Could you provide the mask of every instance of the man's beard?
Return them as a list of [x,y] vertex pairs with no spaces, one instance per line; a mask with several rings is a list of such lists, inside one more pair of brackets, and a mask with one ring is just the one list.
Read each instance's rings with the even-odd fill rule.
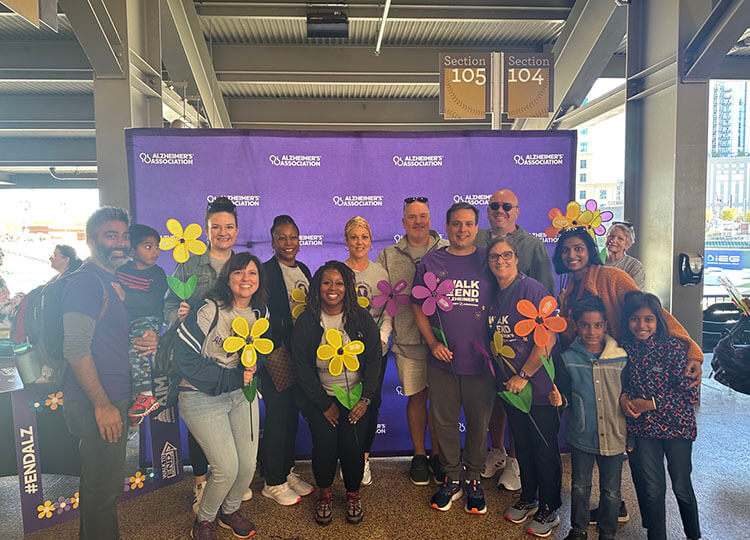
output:
[[128,262],[130,258],[127,256],[113,256],[113,251],[118,251],[127,252],[127,250],[119,248],[108,248],[99,244],[95,246],[96,255],[100,262],[109,268],[116,270]]

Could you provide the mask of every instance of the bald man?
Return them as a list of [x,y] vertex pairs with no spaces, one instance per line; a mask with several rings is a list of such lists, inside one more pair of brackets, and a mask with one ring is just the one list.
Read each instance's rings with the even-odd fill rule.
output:
[[554,296],[554,276],[548,252],[541,240],[532,235],[516,224],[519,213],[519,206],[517,197],[513,192],[507,189],[503,189],[494,193],[489,201],[487,212],[490,229],[480,229],[473,244],[486,248],[492,238],[499,236],[507,236],[513,240],[518,249],[518,270],[541,283]]

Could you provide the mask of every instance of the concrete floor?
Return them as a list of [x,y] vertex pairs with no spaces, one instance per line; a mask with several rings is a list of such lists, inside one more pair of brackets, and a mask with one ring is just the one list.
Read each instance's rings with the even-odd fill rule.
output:
[[[445,514],[431,510],[427,504],[436,486],[414,487],[407,480],[408,460],[388,458],[373,461],[374,485],[362,489],[366,520],[356,527],[345,524],[343,505],[344,488],[337,479],[334,494],[334,522],[330,527],[320,528],[312,521],[314,495],[293,507],[283,508],[260,496],[263,479],[256,477],[253,487],[256,496],[242,507],[258,528],[257,538],[272,538],[277,540],[348,539],[394,539],[403,540],[458,538],[487,539],[505,538],[510,539],[532,538],[519,527],[502,519],[502,511],[514,501],[512,493],[495,488],[493,481],[484,481],[489,511],[484,517],[464,514],[461,503]],[[750,539],[750,397],[736,393],[709,379],[703,379],[702,402],[698,415],[698,435],[693,454],[693,480],[700,508],[703,539]],[[182,482],[120,504],[121,535],[126,539],[158,539],[187,538],[193,518],[190,508],[192,478],[188,477]],[[22,538],[16,478],[12,477],[0,481],[0,530],[3,538]],[[645,539],[628,466],[623,473],[623,494],[631,514],[631,520],[620,528],[619,539]],[[550,538],[563,538],[568,532],[570,483],[569,460],[566,454],[564,461],[562,523]],[[77,522],[70,522],[27,536],[31,539],[59,540],[77,537]],[[667,505],[670,539],[684,538],[674,497],[668,492]],[[312,476],[309,463],[300,463],[297,471],[309,480]],[[233,538],[230,532],[220,529],[219,538]],[[592,528],[590,537],[597,537]]]

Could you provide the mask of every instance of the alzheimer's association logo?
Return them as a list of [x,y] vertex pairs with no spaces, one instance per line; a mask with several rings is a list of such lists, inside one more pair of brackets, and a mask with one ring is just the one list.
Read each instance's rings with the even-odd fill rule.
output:
[[141,152],[139,154],[139,158],[142,163],[148,165],[194,165],[194,153],[173,153],[155,152],[151,153]]
[[407,155],[403,156],[395,155],[392,158],[393,164],[398,167],[442,167],[444,155]]
[[519,166],[536,166],[563,165],[564,159],[564,154],[528,154],[524,155],[516,154],[513,157],[515,164]]
[[268,157],[269,161],[273,166],[280,167],[321,167],[321,160],[322,156],[318,155],[286,155],[286,154],[279,156],[275,154],[270,154]]
[[334,204],[339,207],[381,207],[383,204],[383,195],[336,195],[331,198]]
[[471,204],[475,206],[484,206],[488,205],[491,194],[455,194],[453,197],[454,203],[458,203],[463,202]]

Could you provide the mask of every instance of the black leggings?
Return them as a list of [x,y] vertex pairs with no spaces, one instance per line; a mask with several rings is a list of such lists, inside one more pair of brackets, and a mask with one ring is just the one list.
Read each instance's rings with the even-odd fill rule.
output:
[[378,385],[375,394],[369,407],[366,415],[368,428],[364,449],[365,453],[370,453],[377,432],[378,420],[378,416],[379,408],[382,403],[382,391],[384,378],[386,370],[388,353],[386,352],[382,359]]

